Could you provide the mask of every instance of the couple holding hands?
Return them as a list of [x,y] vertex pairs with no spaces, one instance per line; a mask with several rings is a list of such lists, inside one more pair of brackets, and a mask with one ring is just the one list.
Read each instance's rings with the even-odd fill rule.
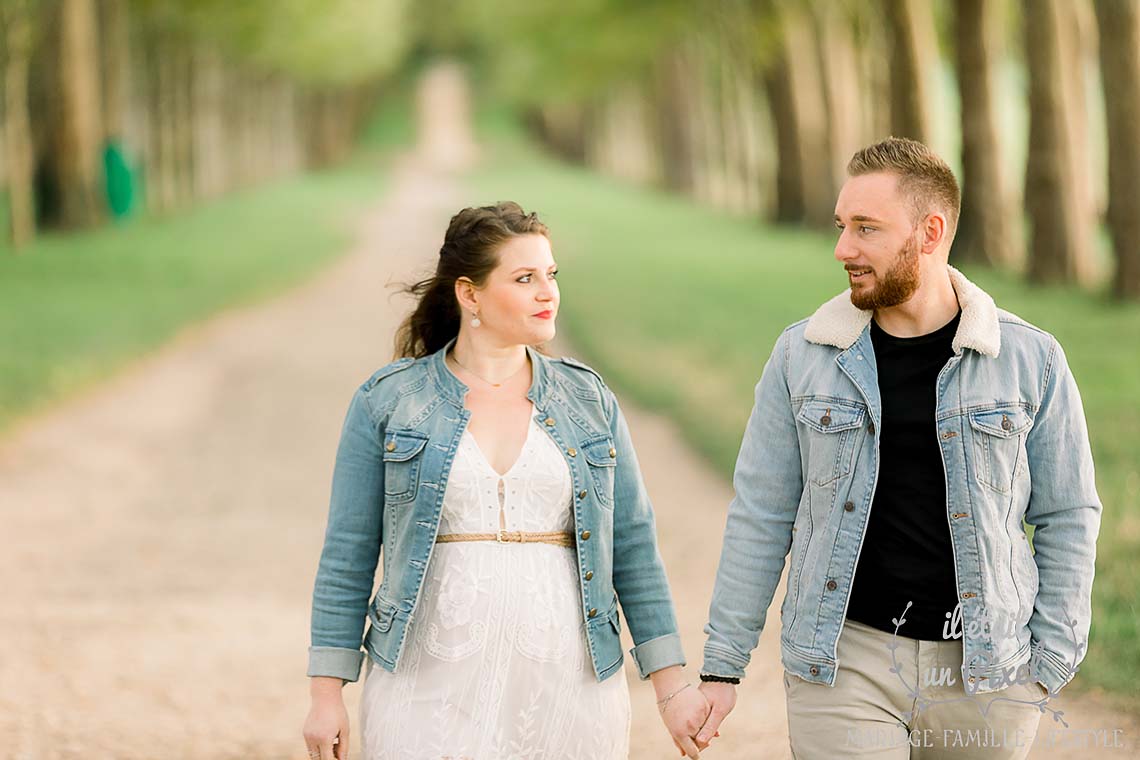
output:
[[[368,664],[360,706],[361,755],[368,760],[596,760],[630,756],[630,705],[620,638],[619,603],[635,645],[630,652],[641,679],[652,680],[661,717],[680,754],[696,759],[720,734],[789,558],[780,637],[791,749],[796,758],[1025,758],[1049,698],[1072,678],[1085,649],[1100,509],[1082,404],[1062,349],[1051,335],[996,307],[992,298],[947,263],[961,203],[957,182],[945,162],[920,143],[893,137],[855,153],[836,205],[836,256],[851,287],[781,333],[762,372],[737,462],[698,684],[685,677],[685,659],[650,505],[625,419],[612,392],[592,368],[536,349],[554,336],[560,298],[547,227],[513,202],[463,210],[451,219],[433,276],[409,288],[418,301],[397,335],[397,360],[368,377],[351,399],[337,450],[327,527],[314,588],[308,670],[312,704],[302,732],[312,760],[348,760],[349,722],[341,691]],[[372,596],[376,568],[383,561],[382,583]]]

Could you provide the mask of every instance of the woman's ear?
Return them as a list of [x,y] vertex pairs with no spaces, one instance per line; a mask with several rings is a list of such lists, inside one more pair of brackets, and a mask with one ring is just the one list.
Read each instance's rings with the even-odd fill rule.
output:
[[479,309],[478,298],[478,291],[473,282],[469,279],[465,277],[459,277],[455,282],[455,294],[461,309],[470,313],[478,313]]

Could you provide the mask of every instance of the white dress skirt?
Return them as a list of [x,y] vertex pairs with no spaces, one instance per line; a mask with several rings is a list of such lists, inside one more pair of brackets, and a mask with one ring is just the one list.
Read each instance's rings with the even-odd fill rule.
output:
[[[629,750],[630,710],[628,687],[622,670],[598,683],[590,662],[582,613],[575,549],[542,543],[475,542],[436,543],[396,674],[368,662],[361,703],[360,721],[364,760],[626,760]],[[502,477],[489,465],[469,431],[462,434],[444,496],[439,534],[497,532],[502,510],[507,531],[574,531],[570,470],[553,440],[536,423],[532,409],[526,442],[514,466]]]

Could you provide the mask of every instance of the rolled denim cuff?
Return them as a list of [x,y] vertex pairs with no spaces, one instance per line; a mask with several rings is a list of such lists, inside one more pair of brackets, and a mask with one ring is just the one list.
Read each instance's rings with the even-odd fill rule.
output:
[[633,647],[630,651],[631,656],[636,664],[641,680],[646,680],[652,672],[674,665],[686,665],[679,633],[670,633],[646,641]]
[[719,649],[706,643],[703,654],[704,658],[700,673],[744,679],[746,662],[742,664],[737,663],[728,653],[723,652]]
[[322,646],[309,646],[308,677],[321,676],[338,677],[349,682],[354,682],[358,680],[364,654],[360,649],[354,650],[346,648]]
[[1076,670],[1074,666],[1069,663],[1065,662],[1063,658],[1046,649],[1042,649],[1040,656],[1033,664],[1032,675],[1047,688],[1051,695],[1057,694],[1075,675]]

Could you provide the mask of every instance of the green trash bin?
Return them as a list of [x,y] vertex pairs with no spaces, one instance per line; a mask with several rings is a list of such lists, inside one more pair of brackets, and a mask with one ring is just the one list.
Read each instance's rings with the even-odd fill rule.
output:
[[136,179],[121,144],[117,141],[109,141],[104,150],[105,189],[109,207],[114,218],[121,219],[129,215],[134,205]]

